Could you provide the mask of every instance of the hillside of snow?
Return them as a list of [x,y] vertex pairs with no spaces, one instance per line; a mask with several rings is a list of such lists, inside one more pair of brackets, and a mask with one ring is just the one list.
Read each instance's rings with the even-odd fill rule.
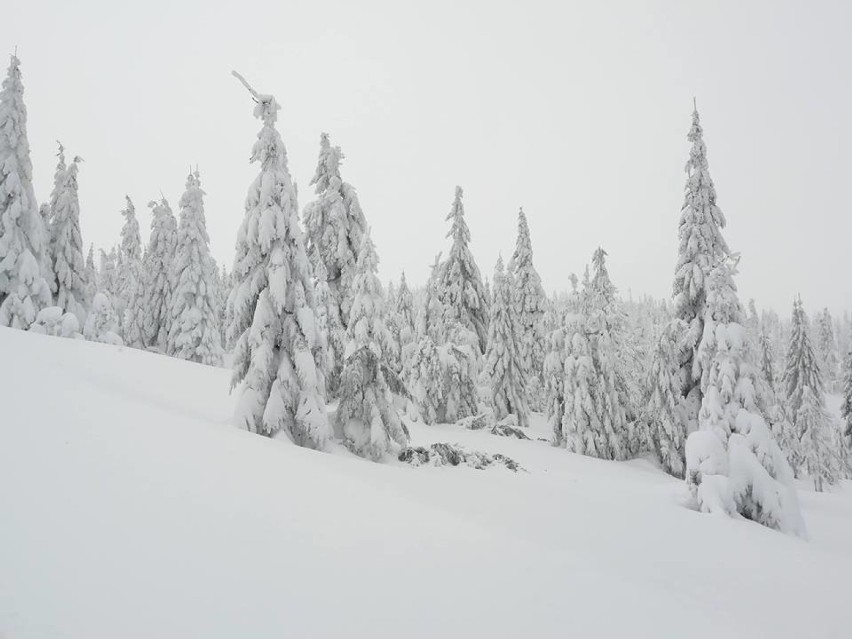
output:
[[[800,493],[810,541],[799,540],[745,521],[699,514],[684,507],[684,486],[644,461],[615,463],[577,456],[539,441],[520,441],[453,426],[411,426],[414,446],[443,440],[514,457],[526,470],[415,467],[374,463],[343,454],[323,454],[240,431],[231,426],[230,372],[129,349],[0,329],[0,635],[5,639],[63,638],[67,639],[291,637],[847,637],[852,634],[846,606],[852,565],[852,488],[847,484],[828,494]],[[541,419],[532,426],[544,439],[547,430]]]

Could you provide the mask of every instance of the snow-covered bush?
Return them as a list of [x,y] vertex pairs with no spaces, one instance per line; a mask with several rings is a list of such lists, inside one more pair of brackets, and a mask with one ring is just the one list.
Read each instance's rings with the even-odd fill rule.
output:
[[43,309],[39,312],[34,322],[29,329],[31,332],[59,337],[72,338],[81,338],[79,320],[75,314],[64,312],[62,308],[57,306],[52,306]]
[[119,335],[119,327],[117,317],[107,294],[100,291],[94,295],[91,308],[82,334],[86,340],[116,345],[123,345],[123,341]]

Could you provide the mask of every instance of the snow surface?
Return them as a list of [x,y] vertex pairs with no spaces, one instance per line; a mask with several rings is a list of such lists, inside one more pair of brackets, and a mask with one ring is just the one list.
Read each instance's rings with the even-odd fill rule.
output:
[[[228,396],[230,372],[130,349],[4,329],[0,329],[0,598],[0,635],[5,639],[52,638],[415,637],[616,636],[649,637],[846,637],[850,634],[846,603],[852,556],[852,485],[827,494],[800,494],[810,540],[806,542],[745,521],[697,513],[682,506],[686,487],[645,461],[618,463],[577,456],[539,441],[521,441],[445,425],[412,425],[412,445],[444,441],[512,456],[528,471],[515,474],[505,469],[421,468],[367,462],[343,452],[324,454],[237,430],[230,423],[236,396]],[[530,427],[545,439],[549,429],[540,417]]]

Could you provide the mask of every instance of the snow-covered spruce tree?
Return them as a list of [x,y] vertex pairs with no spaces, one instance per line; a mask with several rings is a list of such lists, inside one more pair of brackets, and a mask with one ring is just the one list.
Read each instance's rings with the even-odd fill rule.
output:
[[405,274],[403,271],[396,299],[390,327],[392,333],[400,351],[400,368],[405,369],[405,349],[415,340],[415,324],[414,301],[413,296],[407,284]]
[[119,335],[118,321],[107,294],[100,291],[94,295],[90,311],[83,332],[85,340],[123,346],[123,341]]
[[816,490],[822,490],[825,483],[835,483],[841,470],[841,455],[844,444],[834,434],[836,428],[825,408],[823,379],[815,352],[811,344],[808,328],[809,323],[800,298],[794,301],[790,341],[787,352],[787,362],[784,375],[784,383],[787,396],[788,413],[792,422],[792,434],[788,436],[790,450],[788,454],[797,474],[805,473],[814,481]]
[[184,195],[179,199],[180,219],[177,235],[177,246],[173,263],[172,281],[174,288],[171,294],[168,326],[167,353],[182,359],[214,366],[220,364],[222,359],[221,336],[217,311],[218,271],[210,253],[203,202],[204,192],[201,188],[199,172],[195,171],[188,174]]
[[234,348],[236,336],[232,335],[230,331],[234,316],[232,302],[232,293],[235,287],[236,279],[233,272],[228,272],[226,281],[225,296],[223,306],[223,312],[224,328],[222,340],[223,346],[226,352],[232,352]]
[[94,247],[91,243],[87,253],[85,265],[86,277],[86,299],[91,301],[99,289],[99,285],[97,269],[95,264],[94,251]]
[[[316,274],[320,262],[323,264],[330,293],[338,308],[335,314],[330,311],[330,317],[337,316],[339,321],[329,321],[330,343],[343,344],[353,294],[352,288],[356,269],[357,254],[366,228],[366,221],[354,187],[342,180],[340,173],[340,164],[344,157],[340,147],[331,147],[328,133],[322,133],[320,141],[320,151],[317,168],[311,182],[318,198],[305,207],[304,218],[307,251]],[[329,383],[332,393],[336,392],[339,374],[342,366],[342,351],[337,351],[337,356]]]
[[57,195],[56,205],[52,217],[50,250],[53,260],[53,272],[56,278],[55,304],[61,308],[64,313],[70,312],[76,315],[81,326],[84,324],[89,304],[87,276],[82,238],[80,230],[80,217],[77,175],[81,158],[75,157],[64,173],[64,179]]
[[50,195],[47,214],[42,216],[45,221],[47,244],[45,254],[47,258],[48,267],[42,271],[54,297],[57,291],[57,282],[55,273],[53,272],[55,257],[53,253],[54,248],[52,240],[52,228],[60,196],[64,186],[67,167],[64,151],[64,147],[61,142],[57,141],[58,148],[57,155],[57,165],[54,172],[53,186]]
[[811,344],[809,333],[809,322],[800,298],[794,299],[790,328],[790,339],[787,351],[785,370],[783,380],[788,406],[792,415],[796,415],[802,406],[805,389],[809,387],[820,393],[824,391],[822,378],[816,354]]
[[26,329],[35,321],[39,311],[51,302],[49,286],[38,266],[44,259],[47,244],[32,185],[32,168],[26,127],[27,115],[24,100],[19,58],[12,56],[6,77],[0,90],[0,325]]
[[369,232],[365,232],[359,254],[352,289],[353,296],[346,336],[347,343],[341,379],[340,398],[336,420],[346,446],[358,455],[379,461],[388,454],[395,455],[409,443],[408,434],[395,407],[387,376],[397,376],[390,368],[391,355],[396,346],[384,320],[384,304],[382,298],[382,287],[377,275],[378,260]]
[[455,323],[466,329],[473,331],[478,339],[480,353],[485,351],[487,341],[488,319],[488,307],[480,273],[469,247],[470,231],[464,218],[463,189],[457,185],[452,206],[446,219],[451,222],[451,228],[446,237],[452,238],[452,245],[447,259],[441,264],[436,289],[441,302],[446,310],[448,323]]
[[776,378],[774,366],[775,355],[774,348],[771,336],[766,331],[761,331],[758,338],[758,344],[760,351],[760,363],[761,371],[770,391],[775,392]]
[[776,442],[765,419],[765,409],[760,405],[757,391],[760,373],[751,353],[744,316],[733,279],[734,267],[727,258],[721,258],[704,281],[707,294],[702,336],[695,356],[703,363],[701,383],[703,397],[699,417],[699,430],[689,434],[686,444],[686,480],[698,510],[742,516],[771,528],[798,535],[804,535],[804,527],[793,483],[793,473],[781,449]]
[[116,247],[112,247],[108,253],[102,249],[99,250],[99,266],[97,276],[98,288],[106,292],[111,300],[115,300],[119,293],[118,276],[118,271],[116,263],[117,257]]
[[841,408],[840,410],[844,425],[844,434],[847,439],[845,444],[852,445],[852,347],[850,347],[844,360],[843,365],[843,379]]
[[692,124],[688,137],[692,145],[686,166],[687,178],[684,203],[681,212],[678,231],[679,247],[673,287],[674,317],[686,323],[687,328],[680,354],[681,394],[685,401],[684,416],[687,420],[686,431],[690,432],[697,427],[698,414],[702,399],[701,381],[709,361],[698,358],[698,347],[704,333],[704,319],[706,315],[707,281],[710,271],[719,261],[729,255],[729,250],[721,232],[726,223],[724,215],[716,204],[716,192],[709,171],[702,129],[697,109],[692,114]]
[[675,320],[665,325],[654,352],[649,374],[648,385],[650,392],[644,410],[652,445],[665,471],[671,475],[680,478],[684,478],[685,456],[684,449],[686,438],[684,427],[684,421],[680,415],[680,380],[678,372],[678,350],[686,327],[681,321]]
[[533,264],[530,234],[526,217],[521,207],[518,216],[518,231],[515,250],[510,262],[509,270],[513,280],[513,306],[519,334],[519,346],[526,384],[528,402],[532,410],[541,411],[544,403],[543,380],[544,344],[544,317],[546,306],[546,297],[538,274]]
[[151,201],[148,205],[152,210],[151,232],[147,249],[143,261],[146,284],[144,331],[145,329],[145,342],[148,347],[155,347],[164,352],[168,349],[168,338],[171,326],[172,297],[174,285],[174,264],[177,241],[177,222],[167,200],[163,197],[159,202]]
[[[559,327],[550,332],[547,337],[548,350],[544,363],[544,378],[545,414],[553,430],[553,439],[552,443],[556,446],[564,446],[562,427],[565,405],[564,385],[565,379],[565,360],[567,351],[565,346],[566,334],[566,327]],[[571,317],[567,315],[561,321],[566,326],[570,325]]]
[[622,365],[623,316],[616,299],[616,289],[609,278],[605,262],[606,252],[599,248],[593,255],[594,275],[584,289],[580,303],[581,313],[573,319],[566,333],[565,379],[564,384],[565,407],[562,422],[562,438],[570,451],[606,459],[623,459],[645,447],[644,437],[636,428]]
[[142,247],[139,226],[132,201],[126,196],[126,208],[121,211],[124,221],[118,255],[118,287],[119,295],[116,305],[116,310],[123,327],[123,337],[126,344],[134,348],[145,348],[145,332],[144,328],[146,288],[142,262]]
[[529,422],[529,407],[526,394],[526,385],[529,373],[522,359],[521,346],[518,342],[523,340],[523,335],[517,332],[515,328],[521,324],[515,316],[515,288],[512,272],[504,273],[502,258],[498,258],[493,280],[494,284],[489,327],[489,336],[486,354],[485,372],[490,384],[490,399],[496,421],[502,420],[511,414],[516,417],[518,426],[526,427]]
[[324,378],[328,379],[334,372],[335,362],[339,359],[343,359],[346,348],[346,334],[339,329],[339,307],[329,288],[324,265],[320,262],[314,272],[315,299],[317,334],[317,338],[321,341],[323,352],[322,358],[317,360],[317,364]]
[[837,345],[834,332],[833,319],[827,307],[817,315],[816,322],[817,337],[816,344],[819,365],[826,387],[830,390],[835,390],[838,374],[838,366]]
[[826,412],[823,393],[809,386],[804,391],[801,405],[796,415],[796,428],[801,434],[801,449],[802,469],[813,482],[816,491],[821,492],[838,481],[840,472],[838,452],[833,450],[832,429],[831,416]]
[[40,228],[38,232],[40,237],[44,238],[44,244],[43,249],[37,257],[39,264],[40,272],[50,288],[52,297],[56,285],[55,278],[55,274],[53,274],[53,263],[50,244],[51,222],[52,217],[49,203],[43,203],[39,207]]
[[438,255],[432,268],[417,321],[417,338],[406,352],[405,358],[404,379],[419,414],[425,423],[433,424],[444,419],[445,375],[442,357],[436,342],[443,341],[443,308],[435,290],[440,258]]
[[260,173],[248,189],[245,217],[238,233],[233,274],[236,282],[229,301],[233,311],[233,322],[228,332],[235,337],[232,387],[242,383],[236,415],[239,424],[250,431],[272,436],[282,431],[297,445],[318,449],[324,448],[331,434],[324,402],[324,381],[316,361],[323,356],[317,335],[313,285],[302,233],[299,227],[296,194],[288,169],[285,145],[275,127],[279,105],[272,95],[257,94],[239,74],[233,73],[250,91],[255,101],[254,114],[262,123],[250,160],[260,165]]

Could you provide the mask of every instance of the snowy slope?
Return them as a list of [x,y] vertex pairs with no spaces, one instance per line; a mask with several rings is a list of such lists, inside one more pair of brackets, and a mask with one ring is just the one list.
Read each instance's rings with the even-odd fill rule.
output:
[[9,639],[60,637],[79,639],[223,637],[516,637],[617,636],[648,637],[846,637],[852,634],[846,604],[852,560],[852,493],[848,486],[829,495],[801,495],[811,541],[803,542],[749,523],[698,514],[681,506],[683,486],[646,462],[612,463],[572,455],[543,443],[511,440],[450,426],[412,427],[414,444],[446,440],[516,458],[529,472],[378,465],[342,454],[321,454],[239,431],[230,426],[229,372],[137,351],[0,329],[0,636]]

